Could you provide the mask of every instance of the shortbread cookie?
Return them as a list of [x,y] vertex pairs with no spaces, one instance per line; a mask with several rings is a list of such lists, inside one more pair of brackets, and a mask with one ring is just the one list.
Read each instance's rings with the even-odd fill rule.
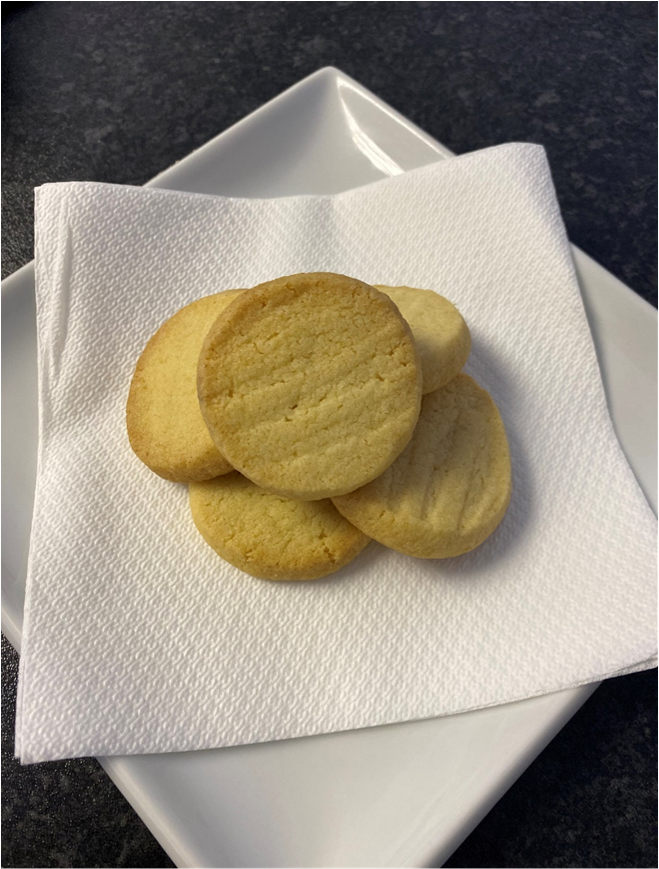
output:
[[471,336],[466,323],[456,307],[449,301],[434,291],[401,286],[394,287],[373,285],[392,299],[411,328],[416,344],[421,364],[423,379],[422,388],[424,394],[434,391],[450,381],[462,368],[466,362],[471,348]]
[[411,442],[393,465],[376,480],[353,493],[333,499],[335,506],[350,521],[370,537],[401,553],[422,558],[443,558],[459,555],[475,548],[491,534],[504,516],[511,494],[511,469],[508,443],[501,417],[489,394],[470,377],[460,372],[446,385],[424,397],[419,421]]
[[304,580],[315,579],[335,572],[352,560],[370,540],[340,515],[329,499],[310,502],[297,501],[265,491],[238,473],[238,471],[209,481],[189,484],[191,512],[196,526],[208,544],[228,562],[257,578],[273,580]]
[[202,413],[218,449],[236,469],[267,490],[302,500],[315,500],[349,492],[380,475],[408,444],[418,417],[421,392],[421,374],[411,330],[390,298],[357,279],[328,273],[313,273],[289,276],[261,284],[239,298],[219,316],[209,331],[199,358],[198,391]]
[[200,350],[208,330],[220,312],[239,296],[242,290],[231,290],[199,299],[180,310],[164,323],[149,341],[139,360],[131,383],[126,412],[128,434],[131,447],[140,459],[159,476],[178,483],[209,479],[230,471],[232,467],[218,450],[209,434],[200,412],[197,394],[197,366]]

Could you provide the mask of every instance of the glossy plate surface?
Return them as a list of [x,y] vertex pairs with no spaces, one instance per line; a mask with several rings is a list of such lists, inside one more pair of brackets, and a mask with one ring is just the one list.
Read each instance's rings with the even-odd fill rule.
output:
[[[102,764],[178,866],[196,867],[287,866],[419,866],[444,861],[597,686],[590,686],[451,717],[287,741],[191,753],[103,758]],[[211,194],[269,197],[342,191],[451,156],[450,152],[343,73],[328,67],[301,82],[151,181],[149,186]],[[2,629],[16,648],[20,647],[25,580],[36,471],[37,425],[34,266],[30,263],[2,283],[3,545]],[[616,432],[632,468],[655,512],[657,500],[657,311],[583,253],[574,248],[576,266]]]

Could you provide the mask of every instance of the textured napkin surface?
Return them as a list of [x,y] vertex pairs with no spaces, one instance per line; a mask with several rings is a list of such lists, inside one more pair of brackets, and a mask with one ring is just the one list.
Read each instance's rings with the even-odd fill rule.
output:
[[[447,714],[557,690],[653,664],[656,653],[655,522],[615,439],[544,152],[536,146],[509,145],[453,159],[334,197],[247,201],[87,183],[48,185],[37,190],[36,248],[40,411],[39,471],[31,542],[15,748],[24,763],[81,755],[175,751],[278,739]],[[195,530],[189,514],[186,487],[158,479],[130,452],[125,427],[125,405],[132,370],[149,336],[179,307],[203,295],[312,269],[342,272],[373,283],[434,288],[455,302],[471,327],[474,347],[467,370],[494,395],[511,439],[515,489],[508,514],[495,534],[475,552],[447,561],[412,560],[372,543],[350,566],[328,579],[307,583],[269,583],[248,577],[216,557]]]

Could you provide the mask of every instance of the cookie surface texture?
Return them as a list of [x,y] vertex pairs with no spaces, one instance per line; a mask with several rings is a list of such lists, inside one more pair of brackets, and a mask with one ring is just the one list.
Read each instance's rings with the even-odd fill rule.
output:
[[374,286],[393,300],[410,326],[416,342],[422,369],[424,394],[434,391],[450,381],[462,368],[466,362],[471,348],[471,336],[465,321],[455,306],[447,299],[433,291],[404,286],[390,287],[378,284]]
[[411,331],[390,298],[354,278],[326,273],[310,273],[276,279],[251,289],[219,316],[209,332],[199,358],[198,389],[202,413],[217,447],[235,468],[263,488],[300,500],[315,500],[349,492],[380,475],[408,444],[418,417],[421,393],[421,372]]
[[340,515],[329,499],[301,502],[265,491],[235,471],[210,481],[190,484],[189,491],[191,512],[196,526],[208,544],[222,557],[238,568],[255,577],[272,580],[305,580],[314,579],[333,573],[350,562],[370,540]]
[[195,301],[181,309],[164,323],[150,340],[140,357],[131,383],[126,412],[127,431],[132,449],[149,468],[165,479],[184,483],[212,478],[230,471],[232,467],[218,450],[210,436],[200,411],[197,393],[197,367],[199,355],[206,334],[219,313],[240,295],[243,290],[227,290]]
[[413,439],[395,463],[376,480],[356,492],[333,499],[338,511],[368,535],[388,547],[407,555],[424,558],[444,558],[459,555],[474,549],[492,533],[504,516],[511,496],[511,468],[508,442],[499,412],[488,393],[470,377],[460,373],[445,386],[424,397],[421,414]]

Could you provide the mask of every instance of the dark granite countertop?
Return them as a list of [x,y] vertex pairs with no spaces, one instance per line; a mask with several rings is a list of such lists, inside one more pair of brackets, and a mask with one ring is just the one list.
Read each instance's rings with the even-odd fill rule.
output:
[[[33,187],[49,181],[84,180],[140,185],[315,69],[332,64],[350,74],[458,154],[510,140],[534,141],[546,146],[570,239],[656,306],[657,219],[656,200],[656,4],[640,2],[576,3],[344,3],[216,2],[156,3],[59,2],[3,4],[2,277],[33,258]],[[656,819],[657,671],[609,680],[592,697],[448,861],[448,867],[648,867],[657,866]],[[3,637],[2,774],[3,866],[171,866],[170,861],[95,760],[86,759],[21,767],[12,759],[17,657]]]

